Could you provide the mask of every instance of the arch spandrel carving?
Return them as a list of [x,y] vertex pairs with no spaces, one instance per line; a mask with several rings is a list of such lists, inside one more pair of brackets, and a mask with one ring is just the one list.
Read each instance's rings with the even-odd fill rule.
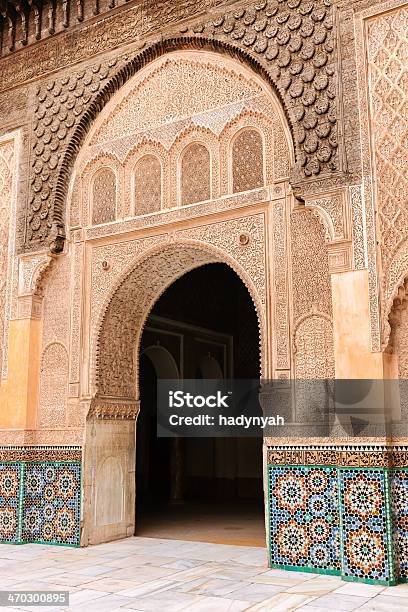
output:
[[[161,232],[155,235],[119,243],[103,244],[93,247],[91,269],[91,290],[90,311],[92,355],[95,354],[95,338],[102,321],[102,317],[117,286],[123,282],[133,269],[136,261],[142,260],[147,253],[166,248],[169,242],[177,244],[186,244],[191,242],[203,249],[211,249],[217,253],[222,260],[228,259],[243,272],[242,278],[251,278],[250,291],[257,295],[260,303],[259,312],[266,307],[266,267],[264,215],[262,213],[236,219],[231,219],[179,230],[170,235]],[[244,245],[240,243],[240,235],[248,236],[248,242]],[[103,261],[109,265],[103,270]]]
[[[217,65],[211,55],[204,54],[201,59],[197,53],[185,51],[181,54],[170,54],[162,61],[154,62],[151,69],[144,70],[135,83],[129,82],[120,93],[121,100],[107,118],[94,133],[89,145],[93,146],[128,136],[133,133],[141,132],[179,120],[187,119],[192,116],[226,106],[232,103],[253,98],[264,91],[255,75],[251,76],[248,71],[243,71],[238,63],[226,60]],[[133,103],[137,99],[138,105]]]
[[[261,133],[264,144],[265,180],[268,185],[275,181],[274,166],[278,169],[280,179],[287,174],[294,159],[288,127],[278,101],[257,75],[235,60],[231,60],[211,52],[184,51],[172,53],[149,64],[130,80],[105,107],[96,120],[82,148],[76,163],[76,175],[83,181],[85,193],[90,191],[90,169],[96,170],[103,162],[122,173],[123,183],[120,196],[123,203],[123,219],[137,215],[134,203],[134,166],[143,155],[151,154],[157,156],[162,165],[163,208],[173,208],[181,205],[180,191],[181,183],[181,159],[184,148],[195,142],[200,143],[210,150],[210,165],[211,191],[200,196],[197,201],[217,198],[229,193],[231,146],[231,141],[240,129],[253,128]],[[163,107],[164,117],[151,111],[155,104],[148,105],[150,114],[142,124],[138,123],[137,117],[129,117],[130,108],[139,118],[140,96],[146,101],[146,86],[149,96],[153,95],[151,85],[157,80],[159,74],[160,78],[158,83],[167,98],[167,91],[178,102],[169,117],[167,107]],[[200,90],[198,107],[192,91],[186,93],[184,79],[186,69],[200,83],[200,70],[204,72],[204,80],[215,74],[223,86],[213,100],[211,88],[204,96]],[[111,140],[97,141],[102,131],[110,136]],[[180,82],[181,92],[175,90],[174,82]],[[90,215],[83,214],[84,221]],[[223,105],[214,109],[215,104]]]

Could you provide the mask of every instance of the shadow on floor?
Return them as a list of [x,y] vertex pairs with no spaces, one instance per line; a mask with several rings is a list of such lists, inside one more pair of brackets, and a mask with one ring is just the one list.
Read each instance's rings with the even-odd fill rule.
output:
[[238,501],[233,504],[224,503],[204,504],[189,502],[174,505],[170,504],[159,509],[153,506],[146,507],[139,513],[136,532],[137,536],[206,542],[247,546],[266,547],[263,509],[257,504]]

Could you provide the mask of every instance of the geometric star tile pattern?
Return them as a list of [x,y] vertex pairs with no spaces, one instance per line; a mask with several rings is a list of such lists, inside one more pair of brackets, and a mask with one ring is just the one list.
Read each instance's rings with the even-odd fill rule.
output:
[[339,470],[341,501],[341,526],[343,546],[343,575],[368,581],[383,582],[392,582],[394,578],[394,568],[391,544],[392,533],[390,516],[388,470],[362,469],[351,468]]
[[80,506],[81,484],[81,462],[1,462],[0,467],[0,541],[12,543],[35,542],[80,546]]
[[324,573],[340,574],[340,550],[337,475],[334,467],[277,467],[269,466],[270,516],[271,564],[288,567],[296,567],[303,571],[324,571]]
[[[360,468],[342,468],[332,466],[268,465],[270,557],[271,566],[328,574],[341,574],[345,579],[393,585],[397,580],[406,581],[408,577],[408,469]],[[0,462],[0,541],[12,543],[33,542],[80,546],[81,463],[77,461],[53,462]]]
[[377,468],[345,468],[322,466],[269,466],[269,500],[270,554],[272,566],[319,572],[327,574],[341,574],[344,579],[381,584],[395,584],[396,580],[406,580],[408,576],[408,471],[404,469],[396,470]]
[[79,546],[80,526],[80,463],[39,463],[35,462],[26,464],[24,480],[24,499],[22,519],[22,536],[24,541],[31,541]]
[[18,542],[20,538],[20,531],[19,531],[21,507],[21,483],[22,463],[0,463],[0,541],[4,542],[13,543]]
[[397,576],[401,580],[407,581],[408,577],[408,470],[404,469],[396,469],[392,471],[391,482],[391,499],[392,507],[393,537],[394,547],[396,551],[395,559],[396,571]]

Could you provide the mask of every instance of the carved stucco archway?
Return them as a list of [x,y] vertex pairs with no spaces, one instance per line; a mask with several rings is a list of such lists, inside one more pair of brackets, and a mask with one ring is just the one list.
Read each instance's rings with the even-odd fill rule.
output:
[[137,402],[139,397],[138,380],[138,361],[139,349],[142,333],[149,314],[157,300],[172,283],[191,270],[210,263],[225,263],[239,276],[246,287],[254,304],[258,320],[261,367],[261,372],[265,371],[267,359],[267,346],[265,328],[265,315],[263,306],[255,288],[248,275],[237,262],[224,252],[208,244],[192,241],[177,241],[153,249],[144,254],[118,282],[106,301],[102,310],[93,349],[94,366],[93,370],[94,406],[98,412],[103,404]]
[[[86,545],[133,535],[135,528],[135,461],[136,421],[139,411],[138,373],[141,336],[149,314],[156,301],[173,282],[191,270],[210,263],[222,263],[228,265],[240,278],[245,285],[253,302],[258,320],[261,363],[264,369],[267,358],[266,308],[246,270],[233,258],[220,249],[201,241],[171,240],[147,250],[130,264],[112,288],[102,307],[91,339],[94,364],[92,368],[94,394],[87,417],[84,469],[84,515],[81,542]],[[123,474],[124,505],[116,523],[106,524],[98,518],[107,515],[116,507],[112,495],[106,496],[102,503],[104,507],[97,512],[94,491],[106,485],[95,479],[95,474],[103,474],[104,479],[111,481],[117,472],[105,474],[100,467],[107,458],[114,459],[116,465],[120,466]]]

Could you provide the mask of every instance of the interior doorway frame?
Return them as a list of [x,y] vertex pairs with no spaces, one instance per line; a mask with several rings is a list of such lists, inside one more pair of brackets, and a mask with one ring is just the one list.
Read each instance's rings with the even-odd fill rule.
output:
[[[175,438],[156,442],[152,434],[155,424],[154,379],[177,379],[176,367],[181,374],[180,379],[199,377],[214,379],[231,379],[235,376],[260,377],[259,333],[255,308],[247,288],[232,269],[224,264],[210,264],[196,269],[185,275],[183,287],[179,287],[176,281],[169,289],[174,300],[180,299],[182,304],[188,299],[189,288],[194,282],[194,274],[208,270],[207,280],[211,285],[211,275],[221,271],[234,279],[238,286],[228,287],[219,282],[217,294],[224,304],[222,318],[232,322],[231,296],[235,304],[243,302],[245,313],[243,320],[253,316],[248,344],[240,347],[241,358],[245,360],[245,350],[257,351],[256,366],[249,371],[234,372],[234,339],[241,326],[235,322],[229,331],[214,330],[206,316],[206,324],[195,321],[195,310],[190,306],[184,314],[189,322],[176,310],[171,314],[155,314],[162,298],[155,303],[144,329],[140,352],[141,373],[145,376],[141,379],[140,396],[141,405],[136,425],[136,535],[152,537],[255,546],[265,546],[265,529],[261,507],[263,497],[262,468],[262,435],[250,439],[207,437],[201,440]],[[168,368],[163,368],[154,357],[159,353],[168,354]],[[157,459],[166,453],[163,469],[158,468]],[[142,357],[148,356],[153,353],[146,371]],[[202,363],[211,357],[215,361],[202,370]],[[198,301],[206,303],[206,288]],[[198,284],[196,290],[207,286],[207,282]],[[217,326],[218,319],[216,314],[211,320]],[[251,367],[252,359],[246,364]]]

